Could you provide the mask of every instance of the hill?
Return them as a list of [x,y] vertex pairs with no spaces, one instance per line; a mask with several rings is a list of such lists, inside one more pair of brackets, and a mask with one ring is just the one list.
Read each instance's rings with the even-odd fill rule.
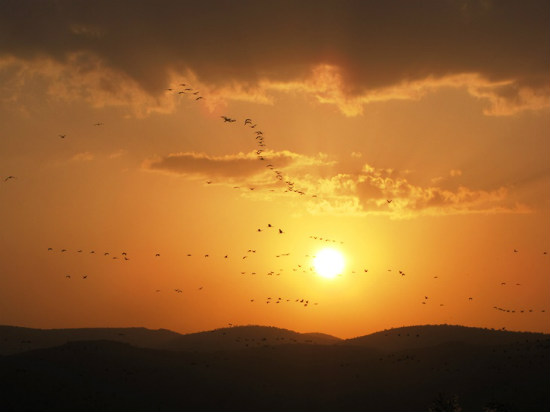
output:
[[266,345],[241,349],[210,352],[188,352],[137,348],[126,343],[107,341],[81,341],[0,357],[0,384],[3,390],[2,403],[4,410],[114,411],[121,410],[151,411],[196,410],[288,411],[292,410],[315,411],[426,411],[435,404],[457,397],[457,403],[465,410],[482,410],[489,407],[501,411],[540,411],[550,409],[550,340],[546,339],[514,343],[479,345],[451,342],[428,348],[416,348],[392,352],[385,352],[359,345],[320,345],[299,343]]
[[7,355],[35,349],[58,346],[73,341],[106,340],[117,342],[127,343],[137,347],[183,351],[202,351],[231,350],[268,345],[275,345],[289,343],[330,344],[342,341],[338,338],[320,333],[300,333],[281,328],[262,326],[239,326],[189,334],[184,335],[164,329],[154,330],[143,328],[90,328],[68,329],[38,329],[10,326],[0,326],[0,355]]
[[388,352],[414,348],[430,347],[452,342],[463,343],[475,345],[490,345],[509,344],[528,340],[547,339],[549,335],[541,333],[506,331],[442,324],[444,325],[424,325],[395,328],[367,335],[345,340],[342,344],[370,347]]

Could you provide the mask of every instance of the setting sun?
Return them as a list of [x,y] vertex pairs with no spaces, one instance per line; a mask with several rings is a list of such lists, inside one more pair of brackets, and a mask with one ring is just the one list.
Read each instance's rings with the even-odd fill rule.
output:
[[341,273],[345,265],[344,257],[343,257],[342,253],[334,249],[326,248],[319,251],[313,261],[314,267],[317,273],[321,276],[327,278],[333,278],[337,275]]

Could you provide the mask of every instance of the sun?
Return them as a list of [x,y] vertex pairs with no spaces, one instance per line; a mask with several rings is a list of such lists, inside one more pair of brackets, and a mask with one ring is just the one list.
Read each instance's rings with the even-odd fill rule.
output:
[[326,278],[333,278],[342,272],[343,268],[344,270],[345,262],[342,253],[334,249],[326,248],[319,251],[316,255],[313,261],[314,268],[319,275]]

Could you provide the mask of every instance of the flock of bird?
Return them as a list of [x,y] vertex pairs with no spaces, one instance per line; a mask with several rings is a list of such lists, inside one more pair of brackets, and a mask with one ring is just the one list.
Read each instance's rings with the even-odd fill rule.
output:
[[[268,159],[265,153],[267,149],[266,141],[266,137],[263,131],[258,129],[259,125],[250,118],[245,118],[242,122],[243,127],[253,129],[253,136],[257,146],[255,153],[258,160],[267,162],[266,168],[270,169],[274,174],[276,181],[285,183],[286,188],[285,192],[292,192],[301,195],[306,195],[306,191],[297,189],[294,182],[288,178],[285,178],[282,171],[275,166],[273,161]],[[179,95],[187,95],[193,97],[195,101],[203,100],[205,96],[200,96],[200,91],[193,89],[188,83],[180,83],[179,86],[186,87],[182,90],[177,90],[171,87],[166,89],[166,91],[176,93]],[[238,120],[226,115],[220,116],[224,123],[232,124],[238,122]],[[211,184],[213,181],[206,181],[207,184]],[[255,187],[249,187],[250,190],[255,190]],[[239,189],[241,188],[235,185],[234,189]],[[316,193],[310,196],[316,198]],[[271,191],[275,191],[273,188]]]
[[[287,186],[285,192],[292,192],[301,195],[306,195],[306,192],[297,189],[294,182],[288,178],[285,178],[281,170],[278,169],[273,163],[273,161],[268,159],[265,154],[266,143],[265,139],[266,137],[261,130],[254,130],[254,137],[257,145],[256,156],[259,161],[267,161],[266,167],[272,171],[277,181],[282,182]],[[259,125],[253,122],[251,118],[246,118],[242,126],[254,129]],[[224,123],[234,123],[238,120],[224,115],[220,117]],[[310,196],[315,198],[318,196],[314,194]],[[251,186],[250,190],[255,190]],[[233,188],[239,188],[238,186]]]
[[[266,136],[257,123],[248,117],[240,120],[224,115],[219,117],[228,125],[239,123],[244,127],[251,130],[256,146],[256,154],[257,160],[266,163],[265,167],[272,171],[276,181],[285,185],[285,192],[296,193],[303,196],[307,193],[295,187],[295,183],[289,178],[284,176],[282,171],[274,165],[274,161],[266,156],[267,149]],[[196,101],[205,99],[199,92],[186,83],[180,83],[181,91],[174,88],[167,88],[166,91],[187,96]],[[101,255],[112,260],[125,261],[131,260],[127,253],[113,254],[107,251],[97,253],[93,250],[85,251],[77,248],[73,253],[82,254]],[[266,304],[296,303],[306,307],[310,305],[318,305],[318,301],[311,304],[309,299],[301,298],[297,299],[281,298],[273,299],[269,297],[264,300]],[[314,268],[310,263],[315,256],[304,255],[307,260],[290,268],[294,272],[314,272]],[[260,271],[240,271],[241,275],[249,274],[254,275],[264,272],[266,276],[280,276],[284,269],[280,267],[278,270]],[[275,227],[269,223],[267,225],[256,229],[257,232],[271,232],[281,235],[286,234],[283,229]],[[344,242],[318,235],[310,235],[309,239],[321,242],[339,244],[344,244]],[[535,309],[521,310],[512,310],[494,306],[495,310],[508,313],[533,313]],[[238,260],[245,260],[256,253],[256,249],[249,249],[244,253],[236,254]],[[70,279],[78,277],[83,280],[88,279],[89,274],[74,275],[66,274],[65,278]],[[350,274],[369,273],[369,268],[362,268],[358,270],[350,270]],[[17,176],[9,175],[2,179],[5,183],[11,180],[15,180]],[[197,255],[205,258],[217,257],[208,252]],[[229,260],[236,255],[223,254],[218,257]],[[274,255],[278,258],[290,256],[290,252]],[[183,288],[173,288],[174,293],[183,294]],[[429,299],[426,295],[420,303],[427,306]],[[150,255],[157,259],[161,257],[160,252],[155,252]],[[69,254],[69,249],[59,249],[60,254]],[[407,274],[402,270],[398,270],[399,277],[403,278]],[[104,126],[104,122],[97,122],[92,125],[98,127]],[[66,139],[68,134],[58,134],[59,139]],[[392,203],[393,199],[386,199],[388,206]],[[514,254],[519,254],[519,249],[513,249]],[[187,253],[186,257],[193,257],[193,253]],[[254,298],[249,301],[253,303],[259,300]],[[502,287],[510,283],[502,281]],[[53,248],[49,246],[48,251],[54,252]],[[467,301],[472,301],[473,297],[469,296]],[[198,290],[203,290],[203,286],[199,286]],[[248,190],[254,190],[254,187],[249,187]],[[162,292],[159,288],[154,292]],[[206,181],[207,185],[214,182]],[[387,269],[387,272],[392,272],[392,269]],[[318,197],[314,193],[311,197]],[[445,306],[441,302],[438,306]],[[234,189],[240,189],[236,185]],[[546,250],[542,254],[547,255]],[[433,279],[439,279],[435,275]],[[521,285],[517,282],[516,287]]]

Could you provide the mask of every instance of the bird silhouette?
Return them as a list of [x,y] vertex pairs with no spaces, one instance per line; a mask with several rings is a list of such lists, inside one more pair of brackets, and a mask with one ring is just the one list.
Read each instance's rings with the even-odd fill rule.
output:
[[388,199],[387,202],[389,204],[394,200],[392,199]]
[[4,179],[4,182],[6,182],[11,179],[16,179],[16,177],[12,175],[8,176]]
[[226,116],[220,116],[224,121],[225,122],[235,122],[236,120]]
[[65,134],[61,135],[60,133],[59,137],[63,139],[67,136]]

